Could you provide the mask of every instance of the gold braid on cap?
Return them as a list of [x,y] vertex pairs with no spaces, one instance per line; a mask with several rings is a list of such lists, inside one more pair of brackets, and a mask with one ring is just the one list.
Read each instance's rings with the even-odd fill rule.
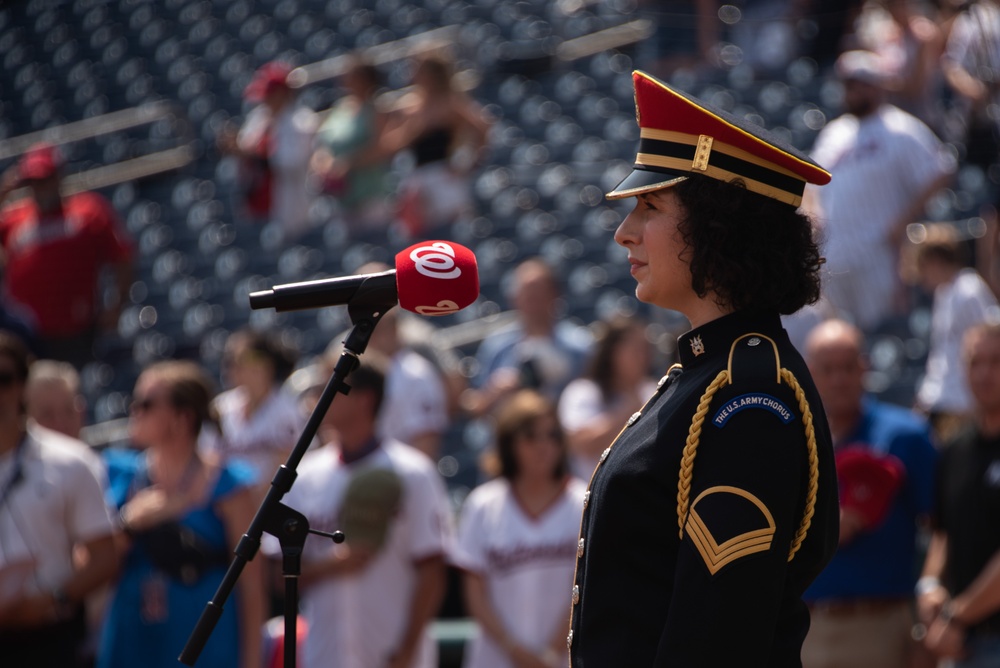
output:
[[[794,391],[802,417],[807,442],[809,474],[806,503],[802,519],[789,549],[788,562],[792,560],[804,541],[814,515],[818,489],[818,452],[811,409],[804,391],[792,372],[784,367],[780,369],[780,379]],[[730,383],[730,371],[723,369],[715,378],[703,394],[693,418],[682,454],[677,497],[677,509],[680,539],[684,534],[684,525],[687,518],[694,463],[704,421],[715,393]]]

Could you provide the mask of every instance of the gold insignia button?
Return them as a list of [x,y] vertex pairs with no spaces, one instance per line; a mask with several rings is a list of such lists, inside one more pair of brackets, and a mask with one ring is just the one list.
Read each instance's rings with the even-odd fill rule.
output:
[[584,553],[585,539],[580,538],[578,543],[577,554],[578,558],[582,557]]
[[605,461],[609,454],[611,449],[610,446],[604,450],[601,455],[599,461],[599,463],[603,463]]
[[567,645],[567,649],[571,649],[573,638],[573,632],[571,629],[568,634],[566,643]]
[[572,593],[572,605],[578,605],[580,598],[580,589],[578,585],[574,585]]
[[585,492],[583,499],[583,508],[586,509],[589,503],[589,499],[591,494],[590,490],[589,490]]

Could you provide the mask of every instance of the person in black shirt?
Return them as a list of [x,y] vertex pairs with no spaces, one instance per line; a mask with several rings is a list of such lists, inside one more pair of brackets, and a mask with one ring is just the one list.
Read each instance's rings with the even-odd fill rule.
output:
[[982,668],[1000,665],[1000,324],[988,323],[973,327],[964,338],[963,351],[969,385],[975,404],[974,420],[944,448],[939,474],[939,486],[934,532],[921,578],[917,586],[919,615],[927,627],[925,645],[940,658],[958,659],[954,668]]
[[779,317],[818,299],[821,260],[808,218],[796,212],[806,183],[826,184],[829,173],[764,131],[693,99],[638,71],[633,75],[641,140],[635,168],[607,198],[637,197],[636,205],[614,236],[627,250],[639,300],[685,314],[693,328],[678,340],[681,364],[672,367],[643,409],[633,415],[615,442],[603,453],[585,499],[568,641],[573,668],[640,667],[798,667],[810,616],[801,594],[834,554],[838,538],[837,488],[830,437],[821,402],[804,363],[781,326]]

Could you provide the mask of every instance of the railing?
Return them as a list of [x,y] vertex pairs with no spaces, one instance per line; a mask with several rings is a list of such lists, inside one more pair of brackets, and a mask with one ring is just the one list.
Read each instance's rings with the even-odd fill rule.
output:
[[615,49],[639,42],[652,36],[654,29],[653,23],[645,19],[638,19],[562,42],[556,49],[556,58],[565,61],[571,61],[594,55],[606,50]]
[[[163,120],[172,121],[177,131],[177,146],[115,163],[67,175],[63,178],[62,187],[65,194],[106,187],[179,169],[196,159],[196,150],[188,119],[178,105],[164,101],[158,101],[7,139],[0,141],[0,161],[20,155],[36,143],[45,142],[58,146],[95,138],[99,136],[147,125]],[[16,198],[20,195],[16,191],[12,197]]]

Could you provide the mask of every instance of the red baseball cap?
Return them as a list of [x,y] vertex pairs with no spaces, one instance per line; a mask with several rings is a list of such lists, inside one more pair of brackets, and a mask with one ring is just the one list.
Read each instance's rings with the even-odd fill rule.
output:
[[24,180],[38,180],[48,178],[57,173],[62,164],[61,158],[54,145],[46,143],[40,143],[33,146],[23,154],[18,164],[19,176]]
[[284,62],[270,62],[258,68],[244,92],[245,99],[254,102],[259,102],[265,99],[269,93],[277,89],[289,87],[287,78],[292,68]]
[[866,444],[851,444],[838,450],[835,456],[835,464],[839,482],[841,507],[855,511],[863,518],[867,527],[872,528],[879,526],[886,517],[893,501],[906,479],[905,467],[899,459],[891,455],[872,452]]

